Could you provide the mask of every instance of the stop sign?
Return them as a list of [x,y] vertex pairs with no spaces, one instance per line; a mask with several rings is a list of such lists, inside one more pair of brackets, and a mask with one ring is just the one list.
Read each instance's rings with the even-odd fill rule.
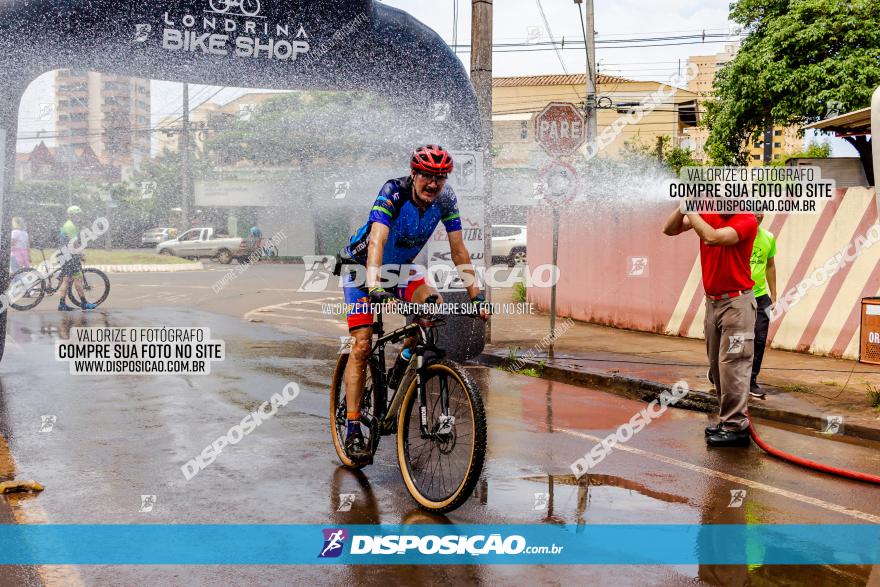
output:
[[549,155],[556,157],[573,153],[585,142],[585,120],[582,112],[572,104],[560,102],[550,102],[535,119],[535,127],[534,131],[535,139]]

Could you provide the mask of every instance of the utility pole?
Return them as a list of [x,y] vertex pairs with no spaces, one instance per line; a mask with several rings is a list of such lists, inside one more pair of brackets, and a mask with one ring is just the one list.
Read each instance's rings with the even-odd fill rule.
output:
[[584,108],[586,139],[586,144],[589,145],[596,140],[598,133],[597,127],[596,70],[594,0],[573,0],[578,5],[584,4],[584,31],[586,54],[586,92]]
[[[493,7],[492,0],[472,0],[471,80],[476,92],[482,130],[482,141],[484,177],[484,200],[483,204],[484,218],[483,236],[484,240],[484,268],[490,266],[492,261],[491,252],[491,229],[492,175],[493,165],[491,151],[493,139],[492,114],[492,69],[493,57],[492,53]],[[484,283],[486,300],[492,303],[492,292],[489,283]],[[486,343],[491,342],[491,318],[486,324]]]
[[190,123],[189,112],[189,90],[188,83],[183,83],[182,127],[180,136],[179,147],[181,154],[181,205],[183,226],[180,228],[184,231],[190,228],[190,187],[191,185],[189,153],[189,127]]

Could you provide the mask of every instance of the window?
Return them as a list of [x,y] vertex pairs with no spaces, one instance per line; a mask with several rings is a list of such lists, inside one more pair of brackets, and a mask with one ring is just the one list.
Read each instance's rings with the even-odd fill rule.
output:
[[520,134],[520,139],[524,140],[528,139],[528,132],[529,122],[527,121],[522,121],[521,123]]
[[775,148],[779,148],[781,147],[781,143],[779,142],[774,142],[773,145]]
[[780,130],[774,130],[774,136],[780,136],[782,135],[782,131]]
[[762,146],[763,142],[761,141],[756,141],[753,143],[753,147],[758,148]]
[[522,230],[520,227],[500,226],[496,226],[492,228],[492,237],[508,237],[515,236],[520,234]]
[[778,160],[780,157],[780,155],[778,154],[774,154],[773,157],[774,160]]
[[757,154],[753,154],[755,155],[752,155],[752,159],[756,161],[759,161],[761,158],[761,156]]

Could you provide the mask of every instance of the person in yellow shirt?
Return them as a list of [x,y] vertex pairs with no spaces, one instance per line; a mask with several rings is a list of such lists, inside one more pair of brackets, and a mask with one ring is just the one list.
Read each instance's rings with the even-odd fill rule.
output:
[[753,288],[758,308],[755,326],[754,355],[751,373],[750,392],[752,396],[763,398],[765,397],[757,382],[757,378],[760,372],[768,334],[770,318],[767,312],[776,298],[776,268],[775,264],[776,242],[774,235],[760,226],[764,218],[764,214],[755,214],[759,226],[753,247],[750,262],[752,278],[755,283]]

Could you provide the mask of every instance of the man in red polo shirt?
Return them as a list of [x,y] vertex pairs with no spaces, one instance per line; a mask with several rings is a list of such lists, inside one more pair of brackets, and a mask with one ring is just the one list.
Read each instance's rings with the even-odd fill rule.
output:
[[711,446],[749,446],[750,442],[747,407],[754,350],[754,333],[757,305],[752,289],[754,283],[751,277],[750,257],[758,226],[754,214],[734,214],[728,215],[687,213],[676,210],[668,219],[664,228],[665,235],[674,236],[693,228],[701,240],[700,249],[703,285],[706,294],[704,330],[711,375],[719,395],[720,412],[719,425],[706,427],[707,444]]

